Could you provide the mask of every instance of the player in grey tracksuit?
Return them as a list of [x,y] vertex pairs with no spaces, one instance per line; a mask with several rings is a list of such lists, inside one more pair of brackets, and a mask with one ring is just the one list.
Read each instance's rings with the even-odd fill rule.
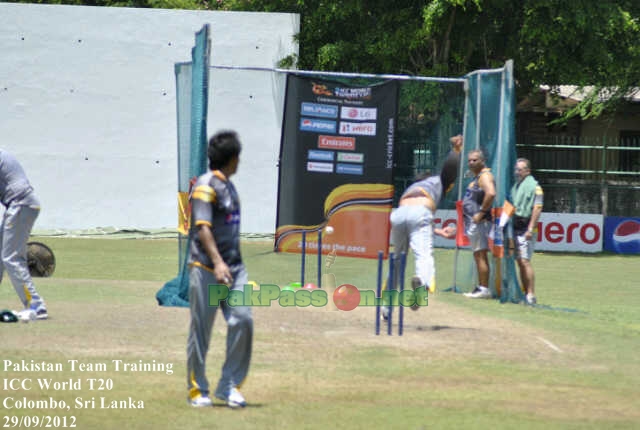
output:
[[[405,190],[400,199],[399,207],[393,210],[390,216],[391,227],[390,242],[394,249],[394,278],[391,282],[390,290],[398,288],[400,262],[401,254],[408,252],[409,247],[413,251],[415,259],[415,274],[412,278],[411,283],[412,288],[426,287],[433,293],[435,278],[435,267],[433,255],[433,235],[437,234],[444,237],[451,237],[453,230],[449,227],[442,229],[433,227],[433,221],[436,209],[443,195],[453,188],[457,176],[462,146],[462,135],[451,137],[452,149],[447,155],[439,174],[426,177],[416,181]],[[383,318],[387,319],[390,310],[386,305],[382,310]],[[417,310],[418,306],[412,306],[412,310]]]
[[[220,132],[210,139],[208,151],[210,172],[199,177],[193,187],[190,199],[192,210],[190,236],[189,277],[189,296],[191,320],[187,348],[187,378],[190,405],[198,407],[211,405],[209,382],[206,377],[205,364],[214,320],[218,307],[209,305],[209,285],[226,285],[230,289],[242,290],[248,282],[248,276],[240,252],[240,202],[235,188],[229,177],[236,172],[241,148],[237,135],[233,132]],[[246,403],[238,389],[248,373],[252,349],[253,324],[251,308],[247,306],[231,306],[223,300],[219,306],[228,325],[227,335],[226,358],[222,368],[222,373],[214,395],[232,407],[243,407]]]
[[5,269],[24,307],[26,312],[33,311],[37,319],[46,319],[48,315],[44,300],[38,293],[33,283],[27,264],[27,244],[32,228],[40,210],[40,203],[35,194],[21,165],[13,155],[0,149],[0,201],[5,208],[0,231],[0,248],[2,264],[0,268],[0,281]]

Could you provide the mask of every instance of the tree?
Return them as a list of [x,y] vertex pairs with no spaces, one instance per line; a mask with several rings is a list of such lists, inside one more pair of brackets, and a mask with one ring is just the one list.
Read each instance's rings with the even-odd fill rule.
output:
[[[595,87],[591,95],[568,115],[597,116],[606,108],[613,108],[640,84],[640,2],[633,0],[446,0],[385,2],[374,0],[336,1],[324,0],[217,0],[216,9],[292,12],[301,14],[300,59],[286,59],[288,64],[295,60],[300,68],[321,70],[378,73],[400,73],[433,76],[461,76],[475,69],[499,67],[508,59],[514,59],[519,98],[543,84],[554,86],[565,84]],[[608,99],[602,104],[602,89],[607,89]]]
[[[281,66],[313,70],[403,74],[429,76],[460,76],[477,69],[499,67],[508,59],[514,59],[519,98],[523,97],[543,84],[553,86],[568,84],[594,87],[591,95],[566,115],[596,116],[606,109],[613,109],[640,85],[640,0],[396,0],[392,2],[379,0],[57,0],[40,1],[41,3],[82,4],[86,5],[280,12],[299,13],[301,18],[301,32],[296,36],[300,46],[299,57],[282,58]],[[602,93],[607,93],[606,103],[602,102]]]

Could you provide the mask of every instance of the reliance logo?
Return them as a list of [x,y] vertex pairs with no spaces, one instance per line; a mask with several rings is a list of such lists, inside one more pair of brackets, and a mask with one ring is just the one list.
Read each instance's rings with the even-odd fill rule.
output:
[[303,102],[301,106],[301,113],[302,115],[318,117],[329,118],[337,118],[338,114],[338,107],[333,105],[311,103]]

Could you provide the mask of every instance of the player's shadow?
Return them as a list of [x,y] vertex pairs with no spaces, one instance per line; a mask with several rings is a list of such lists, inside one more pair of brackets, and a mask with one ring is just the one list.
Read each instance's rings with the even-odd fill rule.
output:
[[212,408],[224,408],[232,410],[236,410],[260,408],[264,407],[265,405],[261,403],[247,403],[246,407],[240,408],[231,408],[224,403],[214,403]]
[[431,326],[417,326],[417,331],[431,331],[452,330],[477,330],[476,328],[468,327],[457,327],[445,325],[435,325]]

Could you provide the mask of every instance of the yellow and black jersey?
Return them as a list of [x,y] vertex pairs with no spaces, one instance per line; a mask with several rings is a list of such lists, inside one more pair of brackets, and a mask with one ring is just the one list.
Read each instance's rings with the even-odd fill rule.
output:
[[222,172],[215,170],[207,173],[199,177],[192,189],[190,200],[192,206],[190,236],[190,256],[189,263],[196,264],[212,269],[214,265],[202,246],[199,237],[198,232],[202,225],[206,225],[211,228],[219,252],[226,264],[230,266],[238,264],[242,262],[240,251],[240,203],[238,194],[232,182],[228,180]]

